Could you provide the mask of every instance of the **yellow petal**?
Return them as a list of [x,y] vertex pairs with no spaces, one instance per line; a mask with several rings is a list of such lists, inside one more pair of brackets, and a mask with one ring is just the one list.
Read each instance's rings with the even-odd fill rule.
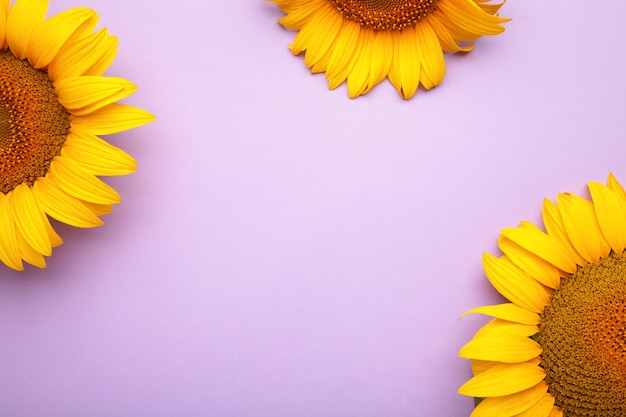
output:
[[92,20],[96,14],[93,10],[86,8],[72,8],[53,16],[41,24],[33,31],[29,47],[28,55],[28,59],[35,68],[42,68],[48,65],[67,41],[78,28],[86,22]]
[[492,15],[496,15],[504,3],[504,2],[496,4],[490,4],[487,2],[492,0],[474,0],[475,3],[484,11]]
[[554,289],[558,288],[560,284],[560,277],[558,268],[531,252],[523,248],[504,236],[500,236],[498,243],[500,249],[512,263],[542,284]]
[[438,40],[436,33],[429,23],[429,19],[425,19],[419,23],[415,25],[417,38],[417,48],[419,56],[419,61],[429,80],[436,86],[440,85],[444,78],[446,70],[445,62],[442,48]]
[[611,172],[608,177],[607,184],[608,187],[625,203],[626,203],[626,192],[619,182],[617,180],[613,175]]
[[610,173],[607,182],[608,187],[613,193],[617,198],[619,200],[622,213],[626,213],[626,192],[621,185],[613,175]]
[[545,371],[537,365],[524,362],[525,363],[505,364],[498,364],[485,371],[473,377],[459,388],[458,392],[463,395],[475,397],[487,397],[502,396],[517,393],[534,386],[544,379],[545,375]]
[[44,256],[38,251],[32,248],[20,231],[16,229],[16,237],[18,245],[18,249],[21,257],[28,263],[39,268],[46,268],[46,262]]
[[[576,250],[572,244],[568,236],[564,226],[561,214],[556,204],[548,199],[544,199],[542,210],[543,221],[548,234],[559,241],[568,255],[575,263],[577,265],[583,266],[587,263]],[[564,271],[570,273],[576,272],[575,271]]]
[[[56,247],[62,244],[63,242],[62,238],[58,235],[50,223],[48,217],[44,214],[42,217],[44,224],[45,229],[49,238],[50,242],[52,248]],[[33,194],[34,196],[34,192],[33,190]]]
[[110,144],[96,136],[73,128],[66,140],[61,151],[61,155],[70,157],[89,172],[96,176],[104,175],[108,176],[125,175],[136,171],[136,161],[130,156],[122,150]]
[[16,270],[22,270],[24,269],[21,258],[19,254],[15,228],[16,228],[11,210],[9,199],[5,194],[0,193],[0,260],[6,265]]
[[350,74],[348,74],[347,81],[348,92],[350,98],[355,98],[364,93],[368,90],[368,84],[370,65],[372,54],[372,46],[375,40],[375,33],[371,30],[362,30],[363,41],[361,50]]
[[537,403],[527,410],[517,415],[516,417],[548,417],[551,413],[554,407],[555,398],[550,394],[546,393]]
[[6,30],[6,39],[12,53],[17,57],[24,60],[28,55],[31,37],[36,28],[43,23],[47,12],[48,4],[48,0],[17,0],[10,11],[8,16]]
[[342,23],[341,17],[333,7],[325,7],[315,14],[307,24],[298,33],[291,48],[294,54],[299,53],[306,50],[305,59],[306,66],[310,67],[322,59],[322,58],[331,47],[341,27]]
[[392,36],[388,31],[376,31],[374,40],[372,43],[372,48],[369,61],[370,63],[367,92],[376,85],[383,81],[389,73],[392,63],[394,51]]
[[[471,367],[473,375],[475,376],[490,369],[495,366],[503,363],[496,361],[492,361],[473,359],[471,362]],[[539,365],[542,359],[538,358],[535,358],[525,362],[534,365]]]
[[124,98],[132,94],[137,91],[137,87],[132,83],[126,79],[114,77],[90,76],[78,76],[72,77],[64,78],[55,82],[55,88],[60,104],[68,110],[74,115],[79,116],[91,113],[107,105]]
[[[505,30],[500,24],[509,20],[488,14],[471,1],[444,1],[437,4],[437,8],[443,14],[448,17],[455,26],[468,33],[473,35],[474,38],[478,36],[489,35],[496,35],[501,33]],[[473,40],[471,38],[466,40]]]
[[557,201],[565,229],[569,238],[577,252],[588,262],[594,262],[608,255],[610,251],[610,247],[602,235],[594,210],[593,204],[587,200],[574,194],[564,193],[557,196]]
[[529,229],[530,231],[539,232],[543,233],[543,230],[531,222],[524,220],[523,219],[520,223],[520,227],[525,229]]
[[51,181],[60,189],[71,196],[81,200],[93,202],[99,204],[114,204],[120,202],[120,196],[115,190],[94,176],[87,172],[76,162],[70,158],[61,156],[54,159],[51,164],[46,177]]
[[623,252],[626,247],[626,213],[622,204],[619,198],[612,190],[600,183],[590,182],[588,186],[594,205],[594,209],[598,224],[604,237],[614,251],[618,253]]
[[[344,82],[352,71],[363,47],[365,36],[365,30],[361,30],[360,26],[351,21],[343,21],[342,30],[348,23],[350,27],[355,24],[358,31],[356,42],[352,50],[345,50],[346,56],[344,60],[338,61],[342,64],[334,73],[331,66],[333,62],[332,60],[335,56],[337,45],[334,48],[329,59],[329,66],[326,75],[326,77],[329,83],[329,89],[334,89]],[[338,40],[341,38],[339,35]]]
[[472,50],[475,45],[471,44],[465,46],[461,46],[458,41],[455,40],[451,33],[445,25],[438,19],[439,13],[433,13],[428,19],[429,23],[435,32],[443,50],[447,52],[468,52]]
[[421,65],[419,69],[420,74],[419,77],[420,81],[420,85],[426,90],[429,90],[437,86],[430,78],[428,74],[427,74],[423,65]]
[[459,353],[460,357],[468,359],[477,359],[491,361],[496,361],[506,363],[518,363],[527,361],[540,355],[542,348],[534,341],[528,337],[515,335],[498,335],[492,336],[476,337],[462,347]]
[[332,48],[331,47],[316,63],[315,62],[311,68],[311,73],[319,73],[324,72],[326,71],[328,67],[328,63],[330,56],[332,52]]
[[290,11],[282,10],[289,14],[278,20],[278,22],[286,28],[292,30],[299,30],[303,28],[318,11],[321,7],[327,7],[327,2],[318,0],[317,1],[313,0],[308,3],[305,7],[297,7]]
[[61,48],[61,50],[71,45],[92,34],[98,22],[99,18],[96,12],[94,12],[89,15],[89,17],[82,22],[74,31]]
[[543,381],[525,390],[504,396],[494,397],[489,397],[484,400],[475,408],[470,417],[511,417],[528,410],[540,401],[545,395],[548,389],[548,385]]
[[100,31],[70,43],[64,46],[50,63],[48,67],[49,78],[55,82],[63,78],[85,75],[101,75],[113,61],[116,55],[118,46],[117,38],[109,36],[106,29],[101,29]]
[[7,19],[10,9],[10,0],[0,0],[0,49],[5,49],[7,46],[6,37]]
[[472,41],[478,39],[481,35],[463,28],[458,25],[455,19],[447,14],[442,12],[440,8],[433,11],[430,16],[431,20],[438,20],[446,29],[451,37],[457,41],[465,41],[463,42]]
[[390,76],[390,80],[400,95],[405,99],[410,99],[418,89],[420,81],[420,57],[418,53],[418,38],[416,33],[415,26],[401,31],[399,34],[394,33],[392,36],[398,41],[394,45],[394,57],[390,74],[394,74],[393,78]]
[[560,269],[573,274],[576,270],[576,262],[571,257],[569,253],[558,240],[544,233],[534,231],[524,228],[509,228],[501,230],[502,235],[514,242],[523,248],[545,260]]
[[545,287],[509,261],[505,256],[498,258],[485,252],[483,259],[483,263],[486,275],[496,290],[513,303],[529,311],[539,313],[543,311],[545,306],[549,300],[550,293]]
[[[332,78],[337,78],[340,73],[345,73],[345,69],[349,64],[357,48],[359,42],[360,26],[355,22],[344,20],[340,30],[334,42],[334,45],[328,61],[328,66],[326,72],[326,78],[330,80]],[[344,77],[337,85],[341,84],[345,79]]]
[[563,417],[563,411],[559,407],[555,405],[550,412],[548,416],[549,417]]
[[538,332],[538,326],[534,325],[527,325],[495,318],[486,324],[478,330],[474,337],[509,335],[525,336],[526,337],[534,335]]
[[99,217],[110,213],[113,211],[112,205],[102,204],[98,204],[85,201],[81,201],[83,205],[89,209],[92,213]]
[[46,213],[52,217],[62,222],[76,227],[89,228],[102,225],[103,223],[93,212],[86,207],[78,200],[65,193],[59,189],[46,178],[39,178],[35,183],[33,187],[34,193],[39,203]]
[[9,200],[11,205],[11,210],[17,227],[16,229],[30,246],[39,253],[47,256],[51,255],[51,244],[43,218],[44,214],[39,207],[30,187],[23,182],[13,190],[9,196]]
[[461,318],[470,314],[482,314],[491,316],[505,320],[522,324],[533,325],[539,324],[540,320],[539,315],[511,303],[506,303],[497,305],[477,307],[463,314]]
[[117,103],[112,103],[87,115],[81,116],[70,116],[70,122],[72,125],[88,131],[95,135],[105,135],[117,133],[127,130],[152,122],[155,118],[152,114],[142,109],[132,106],[125,105]]
[[489,369],[496,365],[500,364],[500,362],[492,361],[476,360],[472,360],[471,363],[471,367],[473,375],[476,375],[480,373],[484,372]]
[[283,12],[287,14],[291,14],[298,10],[302,8],[303,3],[305,4],[309,4],[312,6],[318,4],[325,0],[306,0],[308,1],[300,0],[268,0],[278,5]]

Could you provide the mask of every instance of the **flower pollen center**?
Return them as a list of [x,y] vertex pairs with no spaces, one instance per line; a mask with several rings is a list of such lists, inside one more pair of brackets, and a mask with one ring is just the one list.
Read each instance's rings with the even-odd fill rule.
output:
[[58,101],[53,84],[45,71],[36,69],[25,60],[18,59],[9,51],[0,51],[0,192],[6,194],[24,182],[31,186],[38,177],[45,176],[53,158],[59,154],[70,128],[69,113]]
[[612,254],[607,257],[579,268],[577,272],[562,280],[560,286],[552,295],[543,313],[538,336],[539,342],[543,349],[541,366],[545,369],[549,391],[555,398],[555,404],[562,408],[565,416],[572,417],[586,416],[599,417],[626,416],[626,254]]
[[412,26],[421,19],[434,10],[438,0],[330,0],[333,5],[339,10],[346,19],[356,21],[362,26],[370,27],[375,30],[400,30]]

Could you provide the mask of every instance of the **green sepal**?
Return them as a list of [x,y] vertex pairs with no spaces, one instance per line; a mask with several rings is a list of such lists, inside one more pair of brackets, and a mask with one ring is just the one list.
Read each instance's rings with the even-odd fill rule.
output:
[[474,402],[476,408],[483,400],[485,400],[486,397],[474,397]]

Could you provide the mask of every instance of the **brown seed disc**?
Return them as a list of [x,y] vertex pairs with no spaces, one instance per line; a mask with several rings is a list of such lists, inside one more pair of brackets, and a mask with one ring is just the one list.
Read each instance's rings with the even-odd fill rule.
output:
[[555,404],[562,408],[566,417],[621,417],[626,416],[626,256],[622,254],[611,254],[606,258],[582,267],[574,274],[562,280],[560,286],[553,294],[542,316],[538,337],[539,343],[543,348],[541,365],[546,371],[546,381],[549,386],[549,391],[556,399]]
[[375,30],[400,30],[413,25],[433,10],[438,0],[330,0],[333,5],[342,13],[345,18],[359,23],[363,26],[369,27]]
[[60,151],[70,129],[69,113],[58,101],[54,87],[46,72],[34,68],[25,60],[18,59],[9,51],[1,51],[0,56],[0,192],[6,194],[22,183],[32,185],[37,178],[45,176],[52,160]]

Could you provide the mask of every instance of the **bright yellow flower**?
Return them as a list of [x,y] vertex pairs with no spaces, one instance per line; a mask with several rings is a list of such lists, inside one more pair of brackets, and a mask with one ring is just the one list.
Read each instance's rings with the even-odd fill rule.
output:
[[101,76],[114,59],[118,41],[103,29],[94,32],[98,18],[95,12],[86,8],[73,8],[46,19],[48,0],[17,0],[12,7],[9,0],[0,0],[0,260],[9,267],[22,271],[24,261],[38,267],[46,267],[45,259],[62,241],[51,225],[48,216],[66,224],[86,228],[104,224],[99,217],[110,212],[113,204],[120,202],[119,194],[96,176],[122,175],[134,172],[136,164],[132,157],[96,136],[112,134],[139,126],[155,119],[147,111],[115,102],[135,92],[137,87],[125,79]]
[[594,182],[587,184],[592,201],[570,193],[560,194],[556,204],[546,199],[543,208],[544,231],[528,222],[522,222],[521,227],[504,229],[498,242],[503,254],[500,258],[485,253],[483,261],[486,274],[492,285],[512,303],[475,308],[469,312],[489,315],[495,318],[478,331],[472,340],[461,349],[460,356],[472,360],[473,377],[458,390],[462,394],[483,399],[475,409],[471,417],[491,416],[496,417],[527,416],[539,417],[626,416],[626,192],[613,176],[609,175],[607,186]]
[[445,72],[444,52],[468,52],[474,47],[470,42],[484,35],[495,35],[505,31],[501,24],[509,20],[494,16],[502,4],[488,4],[489,0],[268,0],[277,4],[287,15],[278,21],[286,28],[299,31],[290,48],[295,55],[305,52],[305,63],[314,73],[325,72],[332,90],[347,80],[349,96],[353,98],[365,93],[388,77],[403,98],[408,99],[414,95],[420,84],[428,90],[442,83]]

